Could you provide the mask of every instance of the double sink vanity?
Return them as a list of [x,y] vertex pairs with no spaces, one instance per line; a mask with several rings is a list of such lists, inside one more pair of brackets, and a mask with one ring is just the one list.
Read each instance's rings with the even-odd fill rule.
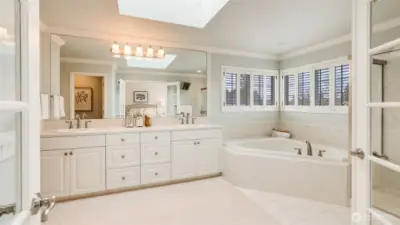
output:
[[56,196],[60,200],[66,200],[136,189],[198,179],[220,175],[219,160],[219,153],[222,143],[222,132],[220,126],[212,125],[172,125],[170,126],[158,126],[147,128],[129,128],[117,127],[113,128],[56,130],[42,132],[41,139],[41,190],[44,195]]

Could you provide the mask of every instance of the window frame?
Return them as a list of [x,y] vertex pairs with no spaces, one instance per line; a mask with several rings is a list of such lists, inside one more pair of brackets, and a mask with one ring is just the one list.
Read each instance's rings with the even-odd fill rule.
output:
[[[221,68],[221,104],[222,112],[226,113],[233,112],[251,112],[274,111],[279,111],[279,90],[280,86],[278,76],[279,78],[279,70],[272,70],[251,68],[228,66],[223,65]],[[237,90],[236,97],[236,105],[230,106],[225,105],[226,98],[226,94],[225,73],[232,73],[237,74],[237,78],[236,89]],[[241,93],[240,92],[240,76],[243,74],[250,74],[250,105],[246,106],[242,106],[240,102]],[[254,105],[254,89],[253,84],[255,75],[263,75],[263,105]],[[275,77],[275,81],[274,88],[275,105],[266,105],[267,101],[267,93],[266,89],[267,81],[266,77],[270,76]]]
[[[295,82],[296,86],[295,97],[295,106],[286,106],[283,100],[280,101],[280,105],[281,111],[305,112],[318,113],[329,113],[348,114],[348,106],[339,106],[335,105],[335,67],[348,64],[349,65],[350,73],[349,79],[351,79],[351,62],[347,56],[312,64],[306,65],[294,68],[286,69],[281,71],[281,85],[280,89],[281,89],[280,95],[284,98],[284,81],[283,83],[284,76],[295,74]],[[329,68],[329,105],[323,106],[315,106],[315,96],[316,92],[315,87],[315,71],[320,69],[324,69]],[[298,105],[298,75],[305,72],[309,72],[311,77],[310,78],[310,91],[311,89],[310,98],[310,106]]]

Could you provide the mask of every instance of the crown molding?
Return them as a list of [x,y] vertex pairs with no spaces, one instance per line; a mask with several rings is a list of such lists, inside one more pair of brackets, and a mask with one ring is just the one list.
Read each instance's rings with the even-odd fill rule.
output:
[[161,40],[151,39],[125,35],[118,35],[100,32],[96,32],[85,30],[64,28],[64,27],[49,26],[48,28],[49,32],[54,34],[71,36],[103,40],[111,42],[117,41],[118,42],[141,43],[150,43],[153,45],[163,46],[165,47],[186,49],[206,52],[215,54],[219,54],[245,57],[272,60],[276,60],[279,58],[275,55],[268,54],[252,52],[234,49],[229,49],[210,46],[206,46],[186,44]]
[[[352,37],[351,33],[346,35],[345,35],[328,40],[311,46],[281,55],[279,58],[279,60],[287,59],[302,55],[320,50],[328,48],[351,41]],[[398,17],[393,19],[377,24],[373,26],[372,31],[374,33],[379,33],[387,31],[400,26],[400,17]]]
[[61,57],[60,60],[60,62],[65,63],[69,63],[86,64],[103,65],[116,66],[114,62],[110,61],[92,60],[94,59],[79,58]]
[[161,71],[147,71],[135,69],[122,69],[116,71],[116,74],[120,74],[137,75],[144,75],[163,76],[177,76],[182,77],[201,78],[206,79],[207,77],[208,76],[204,74],[200,74],[182,73],[169,72]]
[[51,40],[61,47],[62,46],[66,44],[66,43],[61,37],[57,35],[51,34]]

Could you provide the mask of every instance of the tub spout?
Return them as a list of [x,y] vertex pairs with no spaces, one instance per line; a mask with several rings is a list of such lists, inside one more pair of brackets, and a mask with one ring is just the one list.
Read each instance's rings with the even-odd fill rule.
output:
[[306,141],[307,149],[307,154],[308,156],[312,156],[313,154],[312,150],[312,146],[310,142],[308,141]]

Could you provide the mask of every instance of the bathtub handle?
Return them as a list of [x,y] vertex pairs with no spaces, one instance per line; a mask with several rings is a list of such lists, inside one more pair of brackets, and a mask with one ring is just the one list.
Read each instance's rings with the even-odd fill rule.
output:
[[327,152],[325,151],[327,150],[319,150],[318,156],[321,157],[323,157],[323,153]]
[[298,155],[302,155],[302,153],[301,148],[294,148],[295,152],[296,150]]

